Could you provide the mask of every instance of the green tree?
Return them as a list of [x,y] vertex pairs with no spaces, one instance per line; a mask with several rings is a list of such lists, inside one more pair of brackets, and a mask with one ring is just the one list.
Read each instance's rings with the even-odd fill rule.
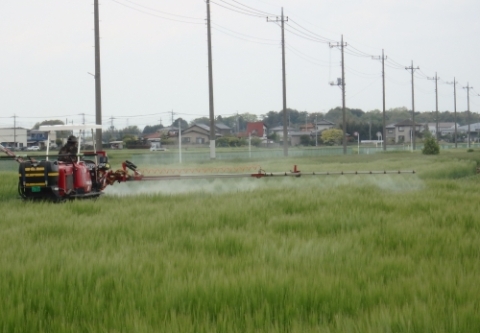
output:
[[40,126],[45,125],[64,125],[64,122],[60,120],[46,120],[39,123],[36,123],[33,128],[33,129],[38,130]]
[[[300,144],[304,146],[311,146],[313,141],[310,135],[303,135],[301,136],[300,137]],[[313,143],[314,145],[314,142]]]
[[277,143],[279,142],[279,136],[275,131],[274,133],[269,135],[268,137],[267,135],[268,140],[270,140]]
[[256,137],[251,137],[251,144],[252,146],[256,146],[256,147],[260,146],[260,145],[262,141],[260,138]]
[[323,131],[321,136],[322,140],[325,144],[332,145],[341,143],[343,138],[343,131],[339,129],[331,128],[333,129],[328,129]]
[[179,126],[180,123],[181,125],[181,129],[184,130],[188,128],[189,126],[188,122],[181,118],[177,118],[172,125],[173,126],[178,128]]
[[142,132],[142,134],[152,134],[165,127],[161,124],[158,125],[150,126],[149,125],[145,126]]
[[435,138],[436,137],[433,137],[429,131],[425,131],[424,134],[424,148],[422,149],[422,153],[426,155],[435,155],[439,154],[440,149],[438,143]]
[[[195,119],[190,122],[190,126],[194,125],[195,124],[199,124],[210,125],[210,119],[207,117],[200,117]],[[182,126],[182,128],[185,128],[187,127],[183,127],[183,123]]]

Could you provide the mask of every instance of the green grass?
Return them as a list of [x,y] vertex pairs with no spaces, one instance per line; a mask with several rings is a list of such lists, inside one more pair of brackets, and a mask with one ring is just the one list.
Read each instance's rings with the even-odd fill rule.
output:
[[[69,202],[63,204],[21,202],[16,195],[16,172],[1,172],[0,196],[0,332],[428,332],[480,332],[480,220],[478,216],[478,193],[480,179],[474,174],[479,153],[443,153],[436,157],[405,153],[260,161],[266,171],[288,171],[297,162],[301,170],[312,171],[416,169],[416,175],[334,176],[269,179],[245,179],[116,184],[101,199]],[[230,163],[216,161],[205,164],[213,167]],[[139,192],[147,186],[150,194],[124,195]],[[234,164],[248,164],[252,161],[238,161]]]

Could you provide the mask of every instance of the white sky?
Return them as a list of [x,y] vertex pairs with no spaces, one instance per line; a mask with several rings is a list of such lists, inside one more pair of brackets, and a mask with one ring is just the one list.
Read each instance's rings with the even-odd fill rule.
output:
[[[415,110],[420,111],[435,111],[435,81],[426,80],[438,71],[439,111],[453,110],[453,86],[445,83],[457,78],[457,111],[467,110],[466,84],[471,84],[470,110],[480,112],[479,12],[479,0],[211,0],[213,59],[215,114],[225,116],[247,112],[259,115],[282,109],[281,30],[275,23],[267,23],[266,18],[245,15],[220,7],[230,4],[247,10],[245,6],[280,16],[282,6],[289,21],[286,26],[287,106],[300,111],[323,112],[341,105],[341,90],[328,83],[341,76],[340,51],[326,43],[313,42],[300,37],[298,29],[307,33],[306,29],[325,40],[340,41],[341,34],[348,45],[345,50],[347,107],[365,110],[382,109],[381,61],[371,60],[370,55],[380,56],[383,47],[388,58],[386,70],[386,108],[411,107],[411,75],[404,68],[413,64],[420,67],[415,76]],[[208,94],[206,3],[201,0],[100,0],[101,59],[103,124],[107,127],[114,116],[114,127],[156,125],[162,120],[163,125],[171,124],[171,110],[187,120],[209,115]],[[36,122],[48,119],[62,119],[81,123],[84,112],[87,122],[95,122],[94,78],[87,73],[94,73],[93,0],[18,0],[0,2],[0,127],[11,127],[16,114],[18,126],[31,127]]]

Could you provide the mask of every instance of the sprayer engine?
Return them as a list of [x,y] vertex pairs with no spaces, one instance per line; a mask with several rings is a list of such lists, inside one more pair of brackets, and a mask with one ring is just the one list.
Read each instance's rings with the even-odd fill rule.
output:
[[59,200],[68,198],[91,197],[96,197],[100,195],[107,184],[106,177],[109,172],[108,157],[103,153],[99,156],[100,162],[98,165],[92,160],[70,161],[72,162],[42,160],[42,161],[29,160],[20,162],[19,167],[19,179],[18,190],[21,197],[25,199],[48,199]]

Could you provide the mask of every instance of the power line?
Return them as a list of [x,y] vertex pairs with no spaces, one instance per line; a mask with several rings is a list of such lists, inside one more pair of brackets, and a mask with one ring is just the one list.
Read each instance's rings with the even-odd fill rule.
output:
[[[202,18],[187,16],[175,14],[170,13],[158,10],[153,8],[138,4],[132,1],[128,0],[122,0],[124,1],[140,7],[156,12],[167,15],[183,18],[195,20],[199,20],[204,21],[204,18]],[[116,0],[112,0],[112,1],[117,2]]]
[[[321,40],[325,40],[323,41],[327,43],[330,42],[334,42],[334,40],[320,35],[311,31],[308,29],[304,27],[292,19],[290,21],[297,26],[311,34],[316,38],[320,39]],[[289,26],[291,26],[290,23]]]
[[[254,8],[241,3],[239,1],[231,0],[231,1],[254,11],[267,16],[275,16],[275,14],[270,13],[256,9]],[[226,1],[221,1],[224,2]]]
[[[269,45],[278,45],[278,41],[273,39],[261,38],[252,36],[234,31],[214,23],[211,24],[213,25],[212,29],[227,35],[234,38],[258,44]],[[243,36],[245,37],[242,37],[236,36],[229,33],[229,32]],[[257,39],[260,41],[254,40],[252,39]],[[264,42],[266,41],[272,41],[270,42]],[[225,30],[227,31],[221,31],[223,30],[221,29]],[[275,43],[272,42],[274,41]]]
[[321,63],[321,60],[316,59],[313,57],[308,55],[289,45],[287,45],[286,48],[291,51],[299,57],[315,65],[322,67],[330,67],[330,65],[328,65],[322,64],[317,61],[320,61]]
[[233,9],[226,6],[213,1],[209,1],[209,3],[211,3],[228,10],[244,15],[248,16],[257,17],[265,17],[265,15],[257,13],[250,11],[245,10],[234,5],[230,4],[229,4],[222,0],[217,0],[225,3],[227,3],[225,4],[232,7],[236,9]]
[[[125,7],[139,12],[145,14],[159,18],[171,21],[189,24],[200,25],[204,25],[204,23],[191,22],[182,20],[175,19],[163,16],[158,15],[153,13],[150,13],[140,9],[124,4],[116,0],[111,0],[114,2]],[[166,14],[168,15],[172,15],[177,16],[174,14]],[[198,18],[193,18],[196,20],[198,20]]]

